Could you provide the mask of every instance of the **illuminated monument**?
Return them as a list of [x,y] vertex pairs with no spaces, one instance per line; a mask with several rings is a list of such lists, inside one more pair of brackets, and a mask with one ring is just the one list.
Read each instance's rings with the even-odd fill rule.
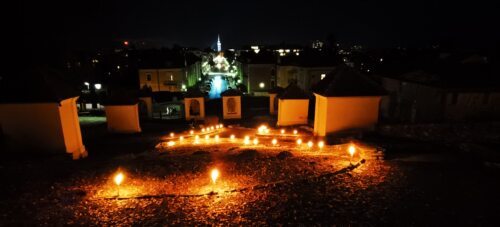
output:
[[222,50],[222,44],[218,35],[217,42],[217,53],[212,53],[202,59],[202,72],[210,89],[209,94],[209,98],[221,98],[220,94],[226,90],[230,88],[236,88],[236,84],[241,83],[241,76],[239,72],[240,71],[238,65],[240,65],[236,62],[234,56],[230,61],[224,56],[224,52]]

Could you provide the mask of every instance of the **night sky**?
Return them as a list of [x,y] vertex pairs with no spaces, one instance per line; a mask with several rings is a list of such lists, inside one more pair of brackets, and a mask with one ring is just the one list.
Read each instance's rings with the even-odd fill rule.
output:
[[143,41],[158,45],[169,46],[173,44],[205,48],[213,44],[219,32],[225,48],[237,48],[245,44],[277,44],[283,42],[289,43],[306,44],[315,39],[324,39],[329,33],[334,34],[339,41],[346,44],[360,44],[373,47],[381,47],[425,45],[445,40],[450,40],[468,46],[481,46],[496,45],[499,36],[497,7],[491,3],[476,1],[424,1],[420,0],[396,1],[323,1],[310,0],[294,3],[286,1],[254,1],[247,3],[236,1],[143,1],[119,0],[85,1],[78,0],[54,3],[43,1],[24,1],[21,6],[23,25],[24,47],[29,48],[33,47],[47,49],[56,47],[65,49],[84,48],[103,48],[122,40]]

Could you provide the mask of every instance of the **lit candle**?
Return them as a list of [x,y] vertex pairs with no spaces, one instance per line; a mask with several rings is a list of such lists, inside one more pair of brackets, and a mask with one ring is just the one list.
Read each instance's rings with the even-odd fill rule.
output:
[[298,143],[296,144],[300,146],[302,144],[302,140],[299,138],[299,140],[298,138],[296,142]]
[[184,139],[184,137],[182,136],[179,137],[180,142],[182,142]]
[[219,142],[219,135],[215,135],[215,141],[218,142]]
[[204,132],[205,132],[205,128],[202,128],[201,131]]
[[274,146],[277,145],[277,139],[273,139],[272,142],[272,143]]
[[175,134],[172,132],[170,133],[170,137],[174,137]]
[[285,129],[281,129],[281,134],[284,134],[285,133]]
[[114,182],[117,186],[117,197],[120,197],[120,186],[123,181],[125,177],[125,176],[122,172],[118,172],[114,177]]
[[122,172],[119,172],[115,175],[114,180],[114,181],[117,186],[121,186],[120,185],[123,181],[125,176],[124,175]]
[[324,142],[323,141],[319,141],[318,144],[318,146],[321,150],[324,146]]
[[205,135],[205,138],[206,142],[209,142],[210,136],[209,135]]
[[311,148],[313,147],[313,142],[311,141],[310,140],[307,144],[308,147]]
[[255,145],[258,145],[259,142],[257,138],[256,137],[253,141],[254,146]]
[[194,133],[194,131],[192,130],[190,130],[190,135],[193,135]]
[[235,139],[235,135],[233,133],[230,137],[230,138],[233,142]]
[[351,144],[348,149],[348,153],[350,154],[350,162],[352,165],[352,160],[353,156],[355,153],[356,149],[354,145],[352,144]]
[[200,139],[199,135],[196,135],[195,138],[195,142],[193,143],[198,144],[199,143],[199,139]]
[[296,135],[298,133],[297,130],[293,130],[293,134]]
[[175,142],[174,141],[170,141],[166,144],[170,147],[171,147],[175,145]]
[[211,176],[212,183],[215,184],[220,174],[219,170],[217,169],[212,169],[210,176]]

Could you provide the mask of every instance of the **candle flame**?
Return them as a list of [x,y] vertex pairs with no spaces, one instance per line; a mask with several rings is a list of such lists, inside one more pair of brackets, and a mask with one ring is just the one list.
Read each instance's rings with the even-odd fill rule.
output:
[[170,137],[174,137],[175,134],[172,132],[170,133]]
[[293,130],[293,134],[295,135],[299,132],[297,130]]
[[219,142],[219,135],[215,135],[215,141],[218,142]]
[[276,145],[277,143],[277,139],[273,139],[272,142],[273,145]]
[[285,133],[285,129],[281,129],[281,134],[284,134]]
[[175,142],[174,141],[171,141],[167,142],[167,144],[170,148],[171,147],[175,145]]
[[193,135],[194,133],[194,131],[192,130],[190,130],[190,135]]
[[115,175],[114,180],[115,184],[119,186],[123,181],[125,177],[123,173],[121,172],[119,172]]
[[253,141],[254,146],[255,145],[258,145],[259,142],[257,138],[256,137]]
[[180,141],[183,141],[184,139],[183,135],[182,137],[181,135],[179,138]]
[[230,137],[231,140],[234,140],[235,139],[235,135],[233,133]]
[[348,151],[351,157],[353,156],[356,150],[355,146],[352,144],[351,144],[348,149]]
[[307,144],[309,148],[312,148],[313,146],[313,142],[311,141],[310,140]]
[[220,174],[218,169],[213,169],[211,172],[210,176],[211,174],[211,177],[212,183],[215,184]]
[[319,143],[318,141],[318,146],[321,150],[324,146],[324,142],[322,141],[321,141]]

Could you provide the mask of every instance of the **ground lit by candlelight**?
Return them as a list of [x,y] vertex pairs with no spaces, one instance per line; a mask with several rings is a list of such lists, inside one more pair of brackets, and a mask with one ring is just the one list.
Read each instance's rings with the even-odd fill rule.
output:
[[[414,193],[408,185],[409,168],[396,163],[382,160],[375,148],[361,144],[355,144],[355,152],[350,157],[350,143],[337,146],[319,146],[321,141],[312,137],[307,132],[299,131],[296,135],[292,131],[282,134],[279,129],[262,130],[224,127],[207,132],[196,131],[192,134],[188,131],[177,132],[173,135],[165,133],[148,149],[137,152],[120,152],[116,154],[92,157],[77,164],[52,160],[59,165],[46,167],[31,161],[7,167],[13,172],[24,173],[21,168],[32,169],[31,173],[18,178],[35,180],[13,183],[6,191],[12,194],[18,193],[18,197],[9,197],[3,200],[2,212],[7,216],[30,217],[21,219],[28,225],[33,223],[51,225],[77,224],[81,225],[180,224],[184,225],[207,224],[316,224],[359,224],[390,223],[409,224],[400,220],[385,220],[391,215],[400,216],[399,209],[404,207],[403,200],[418,199],[421,194]],[[114,176],[119,172],[124,174],[123,181],[117,186]],[[115,144],[107,149],[139,149]],[[215,168],[220,172],[214,184],[211,172]],[[52,171],[56,177],[46,180],[46,171]],[[364,164],[348,169],[361,160],[365,160]],[[62,168],[68,174],[57,177]],[[37,168],[49,168],[45,171],[37,171]],[[244,144],[246,135],[250,143]],[[297,139],[302,139],[302,143],[298,146]],[[252,143],[256,137],[259,143]],[[196,134],[200,138],[196,144]],[[8,224],[10,220],[2,220]],[[42,190],[29,190],[35,188]]]

